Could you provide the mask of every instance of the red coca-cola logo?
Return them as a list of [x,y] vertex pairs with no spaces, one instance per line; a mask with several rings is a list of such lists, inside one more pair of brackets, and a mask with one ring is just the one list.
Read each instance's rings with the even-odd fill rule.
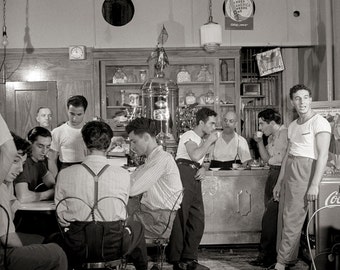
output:
[[328,205],[340,205],[340,193],[337,191],[332,192],[326,199],[325,202],[326,207]]

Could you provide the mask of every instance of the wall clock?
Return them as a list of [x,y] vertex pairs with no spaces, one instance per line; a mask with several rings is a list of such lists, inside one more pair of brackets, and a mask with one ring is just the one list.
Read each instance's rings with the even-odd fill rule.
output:
[[70,46],[69,49],[69,59],[72,60],[81,60],[86,59],[86,48],[85,46],[77,45],[75,46]]

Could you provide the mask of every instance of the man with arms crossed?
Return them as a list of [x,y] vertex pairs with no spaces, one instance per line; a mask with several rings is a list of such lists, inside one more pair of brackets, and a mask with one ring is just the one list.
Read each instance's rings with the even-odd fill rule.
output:
[[178,168],[175,161],[170,153],[164,151],[162,146],[158,145],[156,139],[157,132],[155,121],[147,118],[137,118],[127,125],[126,130],[130,138],[132,150],[136,152],[139,156],[146,155],[146,160],[144,164],[137,168],[137,170],[131,174],[131,184],[130,197],[142,195],[139,205],[139,197],[130,198],[128,207],[131,202],[137,203],[137,207],[133,207],[131,214],[134,219],[139,221],[145,226],[145,238],[155,238],[160,237],[169,238],[175,216],[175,212],[180,206],[182,199],[181,195],[183,189]]
[[67,107],[68,121],[57,128],[53,129],[52,134],[52,143],[51,147],[52,153],[49,155],[52,161],[53,159],[56,165],[58,157],[61,164],[60,170],[74,164],[79,164],[83,161],[85,157],[87,152],[86,147],[82,138],[81,133],[81,129],[84,124],[84,118],[88,103],[85,97],[80,95],[76,95],[69,98],[67,102]]
[[304,85],[295,85],[290,90],[290,99],[292,105],[300,116],[288,126],[288,148],[283,161],[279,177],[273,191],[274,200],[279,200],[278,231],[278,249],[277,262],[274,269],[280,270],[284,270],[286,266],[296,263],[298,254],[301,231],[308,211],[308,203],[317,199],[319,188],[319,184],[323,176],[327,161],[330,141],[331,129],[329,122],[320,115],[316,114],[311,108],[312,99],[311,94],[311,90]]
[[[67,259],[65,254],[61,248],[55,244],[48,244],[46,245],[36,244],[24,246],[18,235],[15,231],[15,227],[13,223],[13,219],[16,208],[16,200],[10,192],[7,186],[3,181],[4,179],[9,185],[23,169],[23,162],[25,161],[26,157],[25,149],[20,149],[20,146],[24,146],[23,139],[16,137],[15,139],[15,143],[18,147],[17,151],[13,142],[10,153],[15,151],[15,155],[12,160],[6,162],[10,164],[10,168],[6,172],[5,178],[0,178],[0,244],[0,270],[5,266],[10,270],[27,270],[40,269],[67,270]],[[0,140],[13,141],[6,124],[5,123],[0,114]],[[0,141],[0,155],[2,155],[4,150],[4,143]],[[6,167],[2,161],[2,159],[0,166],[2,169]],[[6,247],[6,262],[5,259],[5,251],[2,247]],[[1,170],[3,174],[5,170]]]
[[273,200],[273,190],[279,175],[283,158],[286,153],[286,151],[288,144],[288,130],[285,126],[281,125],[281,115],[272,109],[267,109],[262,111],[258,115],[259,125],[259,129],[264,135],[268,137],[268,144],[265,146],[263,142],[262,136],[258,136],[256,131],[253,138],[257,142],[260,155],[262,160],[266,163],[268,163],[270,168],[265,187],[265,196],[264,200],[265,206],[265,211],[262,220],[262,229],[260,243],[260,253],[257,259],[250,262],[250,265],[267,267],[271,266],[276,260],[276,248],[277,226],[278,206],[278,202]]
[[[218,134],[215,130],[216,118],[216,112],[208,108],[202,108],[196,114],[196,127],[192,130],[188,131],[181,136],[179,141],[176,159],[184,189],[184,195],[181,207],[178,211],[173,225],[168,248],[168,259],[173,265],[173,270],[181,269],[196,270],[205,270],[209,268],[202,265],[197,262],[198,254],[198,249],[204,230],[204,209],[201,186],[201,181],[204,177],[206,171],[200,166],[203,162],[204,158],[210,147],[218,139]],[[202,137],[207,137],[204,141]]]

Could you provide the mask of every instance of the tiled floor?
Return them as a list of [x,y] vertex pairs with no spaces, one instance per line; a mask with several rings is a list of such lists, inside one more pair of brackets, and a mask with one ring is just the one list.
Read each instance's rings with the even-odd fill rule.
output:
[[[249,261],[256,259],[257,253],[257,248],[201,248],[199,254],[199,262],[207,266],[212,270],[260,270],[265,269],[260,267],[255,267],[249,264]],[[297,265],[291,268],[291,270],[308,270],[309,268],[307,264],[304,261],[300,260]],[[172,270],[172,264],[164,263],[163,270]],[[152,267],[153,263],[151,261],[149,264],[149,269]],[[135,269],[131,266],[128,266],[128,269]]]

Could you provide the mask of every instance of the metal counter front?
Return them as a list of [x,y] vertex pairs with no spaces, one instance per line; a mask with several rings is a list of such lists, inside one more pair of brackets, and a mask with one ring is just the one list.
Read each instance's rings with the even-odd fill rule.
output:
[[240,171],[236,170],[230,171],[207,171],[205,179],[202,183],[202,189],[205,211],[205,229],[201,245],[238,244],[260,243],[261,224],[264,208],[264,196],[265,184],[268,174],[268,170],[246,170]]

